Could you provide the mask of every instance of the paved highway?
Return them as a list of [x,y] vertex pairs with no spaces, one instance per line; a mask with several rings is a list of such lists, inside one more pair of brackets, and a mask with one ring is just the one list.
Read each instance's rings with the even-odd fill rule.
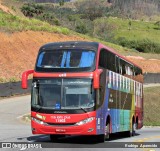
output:
[[[59,140],[56,142],[51,142],[48,136],[46,135],[32,135],[31,130],[30,124],[23,123],[23,122],[19,120],[19,117],[25,114],[30,112],[30,96],[22,96],[20,97],[14,97],[0,100],[0,142],[35,142],[33,143],[40,142],[46,142],[50,145],[59,146],[63,148],[41,149],[37,149],[40,150],[58,150],[60,151],[65,149],[66,150],[75,150],[75,148],[70,148],[73,147],[77,147],[76,151],[81,150],[93,151],[92,150],[98,151],[100,147],[110,142],[112,143],[117,142],[130,142],[130,143],[126,145],[129,145],[136,142],[160,142],[160,127],[153,127],[147,128],[145,127],[140,130],[137,131],[136,136],[132,137],[127,137],[123,136],[123,132],[122,134],[111,135],[111,140],[108,142],[96,144],[94,141],[91,145],[91,139],[80,136],[69,137],[63,138]],[[160,150],[160,149],[147,149],[135,148],[137,149],[131,148],[119,148],[121,149],[115,148],[110,149],[106,148],[101,148],[101,150],[109,150],[120,151],[129,150],[152,151],[156,151]],[[19,150],[21,149],[9,149],[12,150]],[[1,150],[10,150],[8,149],[0,149]],[[82,148],[80,147],[84,148],[86,149],[80,149]],[[21,150],[26,150],[24,149],[26,148],[22,149]],[[89,148],[92,147],[94,148]]]

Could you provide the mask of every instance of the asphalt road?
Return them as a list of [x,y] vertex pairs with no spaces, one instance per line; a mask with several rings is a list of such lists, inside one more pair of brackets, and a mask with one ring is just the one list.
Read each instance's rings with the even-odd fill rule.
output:
[[[0,100],[0,142],[32,142],[37,143],[39,142],[44,143],[48,143],[48,145],[52,145],[53,149],[35,149],[38,150],[58,150],[60,151],[65,149],[66,150],[77,150],[84,150],[91,151],[93,150],[98,151],[99,149],[104,150],[124,151],[124,150],[128,151],[129,150],[152,151],[156,151],[160,150],[159,148],[152,149],[140,148],[102,148],[101,147],[105,147],[108,145],[116,147],[116,145],[129,145],[134,144],[140,142],[150,142],[154,143],[156,142],[160,142],[160,127],[151,127],[149,128],[145,127],[140,130],[136,131],[136,136],[132,137],[127,137],[122,133],[114,135],[112,135],[110,140],[105,142],[106,143],[97,143],[89,137],[86,137],[78,136],[62,138],[55,142],[51,142],[48,136],[46,135],[32,135],[31,130],[30,124],[24,123],[20,121],[20,117],[25,114],[30,112],[30,96],[23,96],[19,97],[16,97],[4,99]],[[24,148],[8,149],[0,148],[0,150],[28,150]],[[128,142],[124,144],[123,142]],[[57,147],[62,147],[60,148],[55,148]]]

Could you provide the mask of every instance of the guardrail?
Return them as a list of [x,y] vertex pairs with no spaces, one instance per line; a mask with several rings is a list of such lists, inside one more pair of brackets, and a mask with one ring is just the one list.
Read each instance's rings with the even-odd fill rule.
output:
[[[32,80],[28,80],[28,89],[25,90],[21,88],[21,82],[12,82],[4,83],[0,83],[0,97],[7,97],[16,95],[27,94],[28,92],[28,95],[31,91],[31,86]],[[160,73],[144,73],[144,82],[145,84],[154,83],[160,83]]]
[[144,73],[144,82],[145,84],[154,83],[160,83],[160,73]]

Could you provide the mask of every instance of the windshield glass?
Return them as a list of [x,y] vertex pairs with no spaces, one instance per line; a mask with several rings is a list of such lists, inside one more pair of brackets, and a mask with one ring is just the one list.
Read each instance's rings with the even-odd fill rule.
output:
[[36,66],[40,68],[82,68],[89,67],[93,66],[94,63],[95,53],[94,51],[82,50],[49,50],[51,51],[47,50],[49,51],[44,51],[40,53],[38,57],[37,64]]
[[39,82],[34,82],[33,84],[32,101],[32,105],[46,108],[59,109],[75,109],[90,108],[94,106],[94,92],[92,86],[92,79],[53,79],[51,80],[39,80]]

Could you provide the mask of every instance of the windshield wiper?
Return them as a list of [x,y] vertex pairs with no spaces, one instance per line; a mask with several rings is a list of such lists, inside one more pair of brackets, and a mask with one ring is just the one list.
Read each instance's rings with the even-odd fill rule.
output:
[[[42,109],[42,106],[39,105],[36,105],[36,107],[37,109],[36,109],[36,112],[37,112]],[[38,108],[37,107],[38,107]]]
[[88,112],[83,108],[81,106],[80,109],[81,109],[86,113]]

